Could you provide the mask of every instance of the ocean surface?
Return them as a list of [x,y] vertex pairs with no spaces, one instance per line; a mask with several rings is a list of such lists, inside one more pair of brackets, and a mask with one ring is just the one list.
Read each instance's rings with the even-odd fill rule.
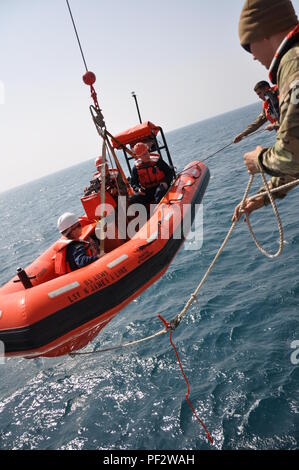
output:
[[[298,317],[299,309],[299,235],[298,213],[299,192],[296,188],[279,205],[285,232],[284,254],[274,262],[264,258],[257,250],[244,223],[240,222],[199,297],[173,336],[191,387],[190,399],[214,438],[214,447],[208,443],[203,430],[193,416],[185,400],[186,386],[167,335],[129,349],[98,355],[27,360],[19,358],[7,360],[0,368],[0,449],[174,449],[296,449],[299,441],[299,365],[293,364],[291,343],[299,339]],[[275,137],[274,133],[264,132],[230,147],[209,161],[211,179],[203,202],[204,210],[203,246],[200,250],[181,249],[164,276],[116,316],[88,348],[104,347],[146,336],[160,329],[161,325],[156,316],[158,311],[169,320],[180,310],[206,270],[230,227],[233,209],[242,196],[249,177],[241,156],[256,145],[271,146]],[[82,214],[80,195],[94,169],[91,160],[0,195],[1,226],[0,237],[0,285],[13,276],[18,266],[25,267],[57,239],[56,219],[64,210]],[[171,152],[178,170],[193,159],[203,159],[228,143],[255,118],[260,109],[260,103],[168,133],[167,138]],[[272,211],[269,207],[255,213],[251,218],[259,239],[273,252],[278,247],[278,233]],[[257,176],[255,189],[262,184]],[[184,245],[190,248],[191,240]]]

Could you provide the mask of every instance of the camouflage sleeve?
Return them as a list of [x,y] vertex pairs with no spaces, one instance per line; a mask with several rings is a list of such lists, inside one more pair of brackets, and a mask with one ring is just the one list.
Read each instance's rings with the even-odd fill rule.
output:
[[274,146],[264,151],[260,162],[264,170],[272,176],[277,177],[290,176],[299,177],[299,47],[290,50],[282,60],[278,75],[278,80],[280,92],[280,127],[277,133],[276,142]]
[[252,123],[241,133],[244,137],[249,135],[256,131],[263,125],[267,122],[267,119],[264,110],[258,115],[258,116],[254,122]]

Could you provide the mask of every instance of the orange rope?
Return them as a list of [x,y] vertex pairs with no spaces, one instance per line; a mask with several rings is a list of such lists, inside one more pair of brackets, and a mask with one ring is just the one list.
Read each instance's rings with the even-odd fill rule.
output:
[[184,379],[186,383],[187,387],[186,400],[194,415],[203,428],[206,434],[206,436],[210,443],[213,444],[213,439],[206,426],[202,420],[197,414],[189,398],[190,392],[190,388],[188,380],[182,366],[177,350],[172,340],[172,327],[159,313],[158,318],[161,320],[165,327],[169,332],[169,337],[170,343],[174,350]]

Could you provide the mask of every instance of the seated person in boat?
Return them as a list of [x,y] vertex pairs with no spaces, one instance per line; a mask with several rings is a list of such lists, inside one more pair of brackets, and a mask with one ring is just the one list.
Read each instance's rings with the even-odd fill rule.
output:
[[258,116],[255,121],[250,124],[246,129],[235,137],[233,143],[238,143],[245,137],[255,132],[260,128],[268,121],[268,125],[265,129],[269,131],[278,130],[279,128],[279,120],[280,116],[279,103],[279,92],[277,86],[271,87],[267,81],[260,81],[255,85],[254,90],[257,95],[263,102],[263,106],[262,111]]
[[[95,159],[95,164],[97,171],[94,173],[92,178],[90,182],[90,186],[85,188],[84,191],[84,195],[87,196],[91,194],[96,192],[100,192],[101,186],[101,174],[103,162],[102,156],[100,156]],[[108,165],[109,164],[105,163],[105,172],[106,180],[109,179],[109,174]]]
[[105,165],[105,184],[106,190],[113,196],[111,197],[117,198],[118,194],[123,195],[127,195],[127,190],[125,185],[118,170],[116,169],[109,171],[108,164],[107,162],[103,163],[102,155],[96,158],[95,163],[97,170],[94,174],[92,179],[90,182],[90,186],[84,189],[84,195],[87,196],[91,194],[96,192],[100,192],[101,187],[102,173],[102,166]]
[[98,242],[90,237],[86,240],[81,240],[80,237],[82,233],[82,229],[78,219],[73,213],[65,213],[59,217],[57,224],[58,229],[64,238],[60,240],[62,245],[55,258],[55,269],[58,274],[64,274],[78,269],[88,265],[99,259],[100,256],[98,252]]
[[130,198],[130,204],[137,203],[143,204],[152,203],[157,203],[161,200],[168,190],[174,177],[174,170],[163,160],[159,154],[150,154],[148,147],[145,143],[141,142],[136,144],[134,148],[135,160],[135,164],[132,170],[131,180],[130,182],[136,194]]

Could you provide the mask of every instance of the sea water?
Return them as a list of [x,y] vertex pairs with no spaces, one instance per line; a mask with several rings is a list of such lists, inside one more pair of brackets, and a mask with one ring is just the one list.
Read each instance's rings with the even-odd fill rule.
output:
[[[246,224],[240,222],[199,296],[173,336],[191,388],[191,402],[213,436],[215,449],[298,449],[299,433],[299,367],[295,348],[299,343],[298,313],[299,309],[299,234],[298,213],[299,191],[295,189],[279,204],[285,235],[284,253],[279,259],[270,261],[259,253],[249,235]],[[10,359],[0,366],[0,449],[211,449],[202,429],[194,418],[185,400],[186,386],[166,334],[147,343],[120,351],[97,355],[28,360],[20,358]],[[158,313],[169,319],[179,312],[209,265],[230,227],[233,210],[241,198],[248,180],[248,174],[243,162],[243,154],[259,145],[268,146],[274,143],[275,133],[265,132],[243,140],[209,160],[211,179],[203,201],[203,244],[201,250],[192,250],[192,240],[186,242],[163,277],[117,315],[88,348],[104,347],[144,337],[162,328]],[[1,227],[0,236],[0,284],[4,283],[14,275],[18,266],[25,267],[57,239],[56,220],[64,210],[82,214],[80,197],[93,171],[93,161],[89,161],[18,188],[0,194]],[[261,106],[257,104],[168,133],[167,138],[173,159],[178,169],[194,159],[203,159],[228,143],[257,116]],[[278,248],[278,231],[270,206],[251,215],[253,226],[260,240],[272,252]],[[257,176],[254,191],[261,183]]]

